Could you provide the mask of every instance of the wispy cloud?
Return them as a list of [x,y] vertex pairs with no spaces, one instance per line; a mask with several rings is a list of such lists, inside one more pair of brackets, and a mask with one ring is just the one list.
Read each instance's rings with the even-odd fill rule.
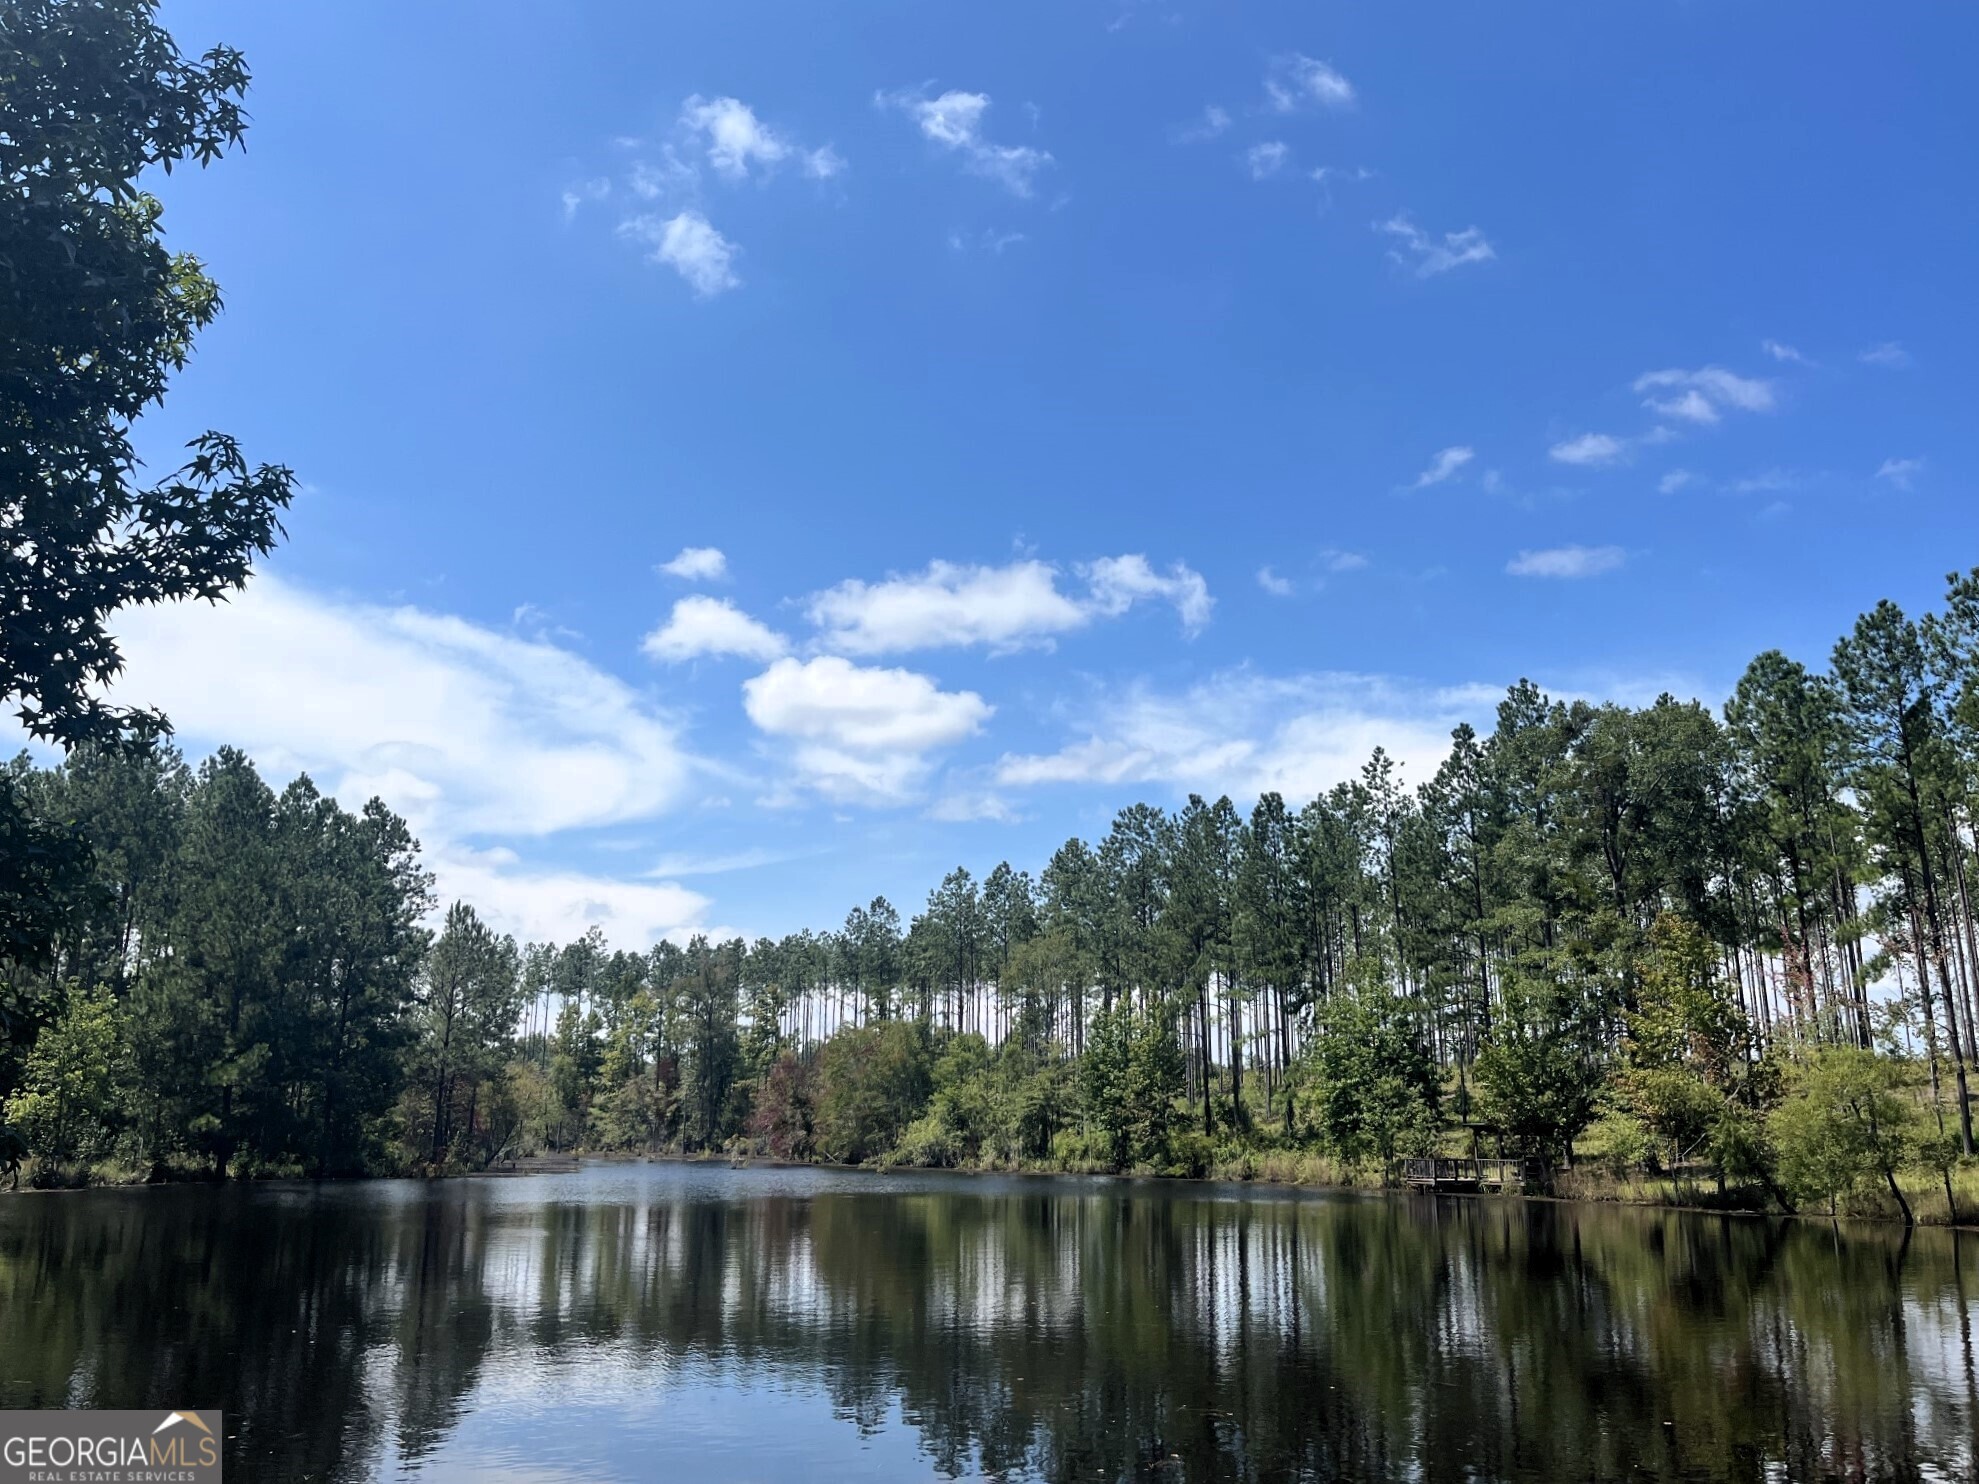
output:
[[1021,818],[1005,798],[991,790],[961,790],[945,794],[930,805],[926,812],[926,818],[945,823],[968,823],[982,822],[1011,823]]
[[1421,472],[1410,487],[1414,489],[1421,489],[1441,484],[1458,475],[1475,457],[1474,449],[1467,446],[1452,446],[1443,449],[1436,454],[1427,468]]
[[759,119],[748,105],[733,97],[722,97],[710,100],[694,94],[683,103],[681,125],[705,145],[708,162],[718,173],[736,179],[746,178],[753,163],[766,171],[788,158],[791,146]]
[[573,220],[584,205],[603,201],[609,197],[612,187],[610,178],[601,176],[574,182],[564,188],[561,198],[563,216],[566,221]]
[[1627,453],[1626,440],[1605,433],[1589,432],[1556,443],[1549,448],[1549,458],[1556,462],[1579,467],[1599,467],[1613,464],[1621,460]]
[[268,574],[259,574],[250,588],[223,606],[181,604],[130,612],[124,639],[130,670],[120,688],[134,703],[162,705],[186,737],[238,743],[276,767],[306,767],[348,801],[379,793],[416,822],[448,834],[539,834],[650,817],[680,800],[691,773],[675,727],[625,684],[558,644],[497,633],[453,616],[410,607],[384,608],[329,600]]
[[1179,561],[1172,564],[1166,572],[1157,572],[1142,554],[1097,559],[1080,568],[1090,585],[1091,601],[1106,616],[1117,616],[1142,599],[1166,601],[1175,607],[1186,633],[1193,635],[1207,625],[1214,602],[1201,575]]
[[1762,341],[1761,346],[1763,352],[1778,362],[1803,365],[1812,365],[1811,360],[1794,347],[1770,338]]
[[1778,404],[1773,383],[1757,378],[1743,377],[1715,365],[1694,370],[1666,369],[1644,373],[1632,384],[1635,392],[1645,394],[1644,406],[1662,415],[1701,424],[1715,424],[1725,411],[1767,412]]
[[1229,129],[1232,122],[1231,115],[1222,107],[1213,104],[1206,106],[1198,119],[1177,129],[1174,134],[1179,143],[1198,143],[1219,137]]
[[708,214],[708,178],[732,184],[762,180],[791,169],[819,181],[835,177],[848,168],[845,159],[830,144],[808,148],[764,121],[750,105],[732,96],[709,98],[696,94],[687,97],[665,138],[616,140],[630,156],[621,179],[599,177],[567,186],[562,197],[566,220],[588,203],[612,200],[626,203],[616,228],[620,237],[644,246],[649,261],[675,269],[699,297],[711,298],[741,285],[734,264],[742,249],[713,225]]
[[1262,567],[1256,575],[1257,582],[1264,591],[1276,597],[1291,597],[1303,586],[1315,591],[1325,590],[1328,578],[1365,569],[1370,565],[1368,557],[1360,552],[1329,547],[1318,550],[1311,564],[1324,574],[1301,583],[1281,575],[1271,566]]
[[1774,467],[1729,481],[1723,488],[1734,494],[1743,495],[1781,492],[1797,488],[1801,482],[1797,476],[1783,469]]
[[1141,600],[1171,603],[1191,634],[1207,623],[1213,603],[1203,578],[1181,562],[1159,572],[1140,554],[1101,558],[1076,568],[1088,586],[1083,594],[1061,588],[1061,569],[1032,558],[997,567],[934,561],[922,572],[890,576],[876,584],[852,579],[812,596],[807,614],[820,631],[818,643],[829,651],[865,655],[981,645],[996,654],[1049,646],[1060,636],[1086,627],[1098,618],[1118,617]]
[[674,268],[700,298],[710,298],[739,286],[742,281],[732,266],[741,249],[722,235],[700,212],[689,209],[665,220],[657,215],[639,215],[621,223],[619,233],[646,246],[650,260]]
[[1352,108],[1357,103],[1357,93],[1351,82],[1329,63],[1295,53],[1275,58],[1263,83],[1268,104],[1274,112],[1293,113],[1308,106],[1339,110]]
[[123,700],[165,709],[190,755],[222,743],[243,747],[274,780],[305,771],[352,809],[376,795],[413,824],[443,900],[469,899],[503,930],[534,937],[570,936],[595,920],[625,944],[707,926],[705,897],[652,882],[623,882],[541,862],[537,843],[566,833],[650,821],[690,802],[711,766],[688,753],[677,721],[645,695],[558,641],[499,632],[442,611],[347,602],[260,572],[251,586],[224,605],[180,604],[131,610],[120,632],[129,666],[118,687]]
[[1271,678],[1242,669],[1213,676],[1181,691],[1162,691],[1144,683],[1101,692],[1091,704],[1079,736],[1053,752],[1003,755],[993,770],[996,783],[1008,789],[1082,785],[1111,791],[1156,788],[1248,799],[1273,789],[1294,800],[1310,798],[1355,775],[1377,745],[1404,763],[1409,778],[1427,780],[1447,749],[1449,728],[1459,720],[1487,718],[1498,693],[1480,686],[1441,691],[1371,676],[1333,673]]
[[1244,158],[1245,166],[1251,178],[1260,181],[1279,174],[1289,160],[1291,147],[1279,139],[1254,144],[1246,152]]
[[972,237],[958,230],[950,233],[947,240],[951,250],[958,253],[978,250],[999,256],[1012,247],[1029,240],[1026,233],[1019,231],[1002,231],[992,228],[986,228]]
[[995,181],[1018,197],[1031,197],[1037,173],[1054,162],[1049,152],[1028,146],[998,144],[983,135],[983,121],[992,101],[988,94],[950,90],[932,98],[915,91],[881,92],[875,95],[876,106],[899,110],[914,121],[924,138],[962,158],[969,171]]
[[1603,574],[1623,566],[1626,555],[1621,547],[1568,545],[1561,547],[1521,551],[1507,563],[1506,570],[1512,576],[1558,579],[1583,579]]
[[652,879],[691,878],[747,871],[791,861],[811,852],[777,851],[759,847],[725,853],[715,854],[668,853],[661,856],[647,868],[646,875]]
[[1897,341],[1887,341],[1871,347],[1861,352],[1858,357],[1862,363],[1886,369],[1906,369],[1914,364],[1914,357]]
[[1397,240],[1390,252],[1390,259],[1423,278],[1439,275],[1464,265],[1489,261],[1495,258],[1495,251],[1480,229],[1473,227],[1443,234],[1440,239],[1416,226],[1404,212],[1376,225],[1376,230]]
[[1673,469],[1662,475],[1657,484],[1658,493],[1667,495],[1678,492],[1693,482],[1694,476],[1690,471],[1683,469]]
[[845,160],[829,145],[814,149],[802,149],[761,120],[749,105],[731,96],[707,99],[695,94],[684,101],[680,121],[681,129],[704,148],[709,165],[719,174],[733,180],[746,179],[752,172],[767,173],[794,159],[806,175],[827,179],[845,170]]
[[1918,458],[1889,458],[1884,461],[1877,471],[1877,477],[1887,481],[1897,488],[1904,490],[1910,489],[1915,478],[1925,470],[1925,461]]

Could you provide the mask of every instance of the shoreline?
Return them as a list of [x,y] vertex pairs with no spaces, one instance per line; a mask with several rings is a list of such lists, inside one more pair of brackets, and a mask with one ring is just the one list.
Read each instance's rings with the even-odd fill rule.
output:
[[248,1189],[259,1186],[345,1184],[368,1181],[412,1184],[456,1180],[499,1180],[576,1173],[585,1166],[653,1164],[724,1166],[734,1169],[805,1170],[884,1177],[898,1174],[1012,1178],[1041,1181],[1109,1181],[1337,1196],[1453,1198],[1595,1208],[1608,1207],[1697,1215],[1811,1222],[1832,1225],[1905,1226],[1956,1233],[1979,1233],[1979,1219],[1903,1221],[1899,1216],[1865,1212],[1813,1212],[1544,1191],[1427,1189],[1391,1184],[1309,1180],[1213,1171],[1199,1176],[1152,1171],[1072,1170],[1030,1167],[851,1164],[756,1155],[657,1151],[653,1152],[601,1152],[556,1156],[515,1168],[391,1174],[286,1175],[162,1180],[97,1180],[67,1185],[0,1189],[0,1196],[77,1194],[105,1190],[159,1190],[187,1188]]

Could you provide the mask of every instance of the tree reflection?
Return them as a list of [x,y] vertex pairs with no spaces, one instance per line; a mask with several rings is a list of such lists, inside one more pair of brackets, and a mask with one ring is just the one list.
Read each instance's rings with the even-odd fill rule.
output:
[[103,1192],[8,1201],[0,1212],[0,1402],[9,1407],[169,1405],[218,1397],[230,1414],[230,1462],[253,1479],[359,1478],[443,1453],[495,1360],[510,1374],[584,1379],[586,1364],[762,1381],[824,1396],[850,1427],[884,1429],[896,1406],[938,1472],[1042,1477],[1549,1479],[1969,1476],[1978,1426],[1969,1237],[1516,1202],[1284,1198],[1145,1184],[933,1181],[836,1185],[830,1177],[712,1184],[657,1171],[610,1187],[454,1184],[280,1190]]

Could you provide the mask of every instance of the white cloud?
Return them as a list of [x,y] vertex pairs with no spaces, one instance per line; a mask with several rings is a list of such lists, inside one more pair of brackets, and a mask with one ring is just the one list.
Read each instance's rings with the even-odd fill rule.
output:
[[506,849],[478,850],[446,843],[425,851],[425,862],[434,873],[440,904],[466,900],[496,931],[510,933],[522,941],[569,942],[596,924],[615,947],[639,947],[666,938],[682,943],[695,932],[723,938],[728,932],[707,922],[708,897],[670,881],[618,879],[566,868],[529,866]]
[[1255,144],[1248,149],[1244,157],[1246,169],[1253,180],[1264,180],[1280,172],[1289,159],[1290,147],[1283,141],[1273,140]]
[[829,144],[807,152],[803,155],[803,165],[805,174],[815,179],[831,179],[842,173],[847,167],[847,162]]
[[693,594],[676,602],[666,623],[646,635],[640,647],[649,656],[672,664],[700,657],[733,656],[766,661],[783,655],[789,646],[783,637],[725,600]]
[[871,584],[852,578],[811,598],[808,613],[826,647],[856,654],[874,654],[917,649],[981,644],[999,652],[1048,642],[1052,636],[1084,626],[1090,615],[1079,603],[1058,590],[1056,568],[1039,560],[1027,560],[996,568],[936,561],[922,573],[896,576]]
[[1668,369],[1644,373],[1632,386],[1637,393],[1648,393],[1643,404],[1660,414],[1702,424],[1716,423],[1724,410],[1763,412],[1774,410],[1778,402],[1772,384],[1762,379],[1743,377],[1719,367],[1707,366],[1696,370]]
[[1899,342],[1889,341],[1871,347],[1861,352],[1858,358],[1862,363],[1889,369],[1906,369],[1915,362],[1912,356]]
[[671,721],[626,685],[565,647],[494,631],[446,614],[336,602],[263,573],[231,603],[132,610],[124,620],[122,639],[129,667],[117,690],[121,701],[161,706],[190,741],[236,744],[278,772],[306,769],[347,802],[379,794],[419,827],[452,835],[535,835],[651,817],[681,801],[695,767]]
[[925,138],[961,157],[970,171],[995,181],[1019,197],[1031,196],[1035,174],[1054,161],[1048,152],[1027,146],[1001,145],[983,138],[982,121],[992,102],[988,94],[950,90],[935,97],[912,91],[875,94],[876,105],[900,109],[913,119]]
[[1522,551],[1507,564],[1506,571],[1513,576],[1567,579],[1576,579],[1596,576],[1618,568],[1625,562],[1625,552],[1617,546],[1590,547],[1570,545],[1556,548]]
[[1763,352],[1779,362],[1792,364],[1811,365],[1811,361],[1794,347],[1770,338],[1762,341],[1761,347]]
[[1410,488],[1420,489],[1440,484],[1452,478],[1475,458],[1474,450],[1466,446],[1452,446],[1439,451],[1425,470],[1417,478]]
[[1348,79],[1328,63],[1298,53],[1275,59],[1264,83],[1267,99],[1274,112],[1291,113],[1309,105],[1337,109],[1352,108],[1357,100],[1356,90]]
[[1877,471],[1877,477],[1888,481],[1898,489],[1908,490],[1916,476],[1922,473],[1925,467],[1924,460],[1917,458],[1889,458],[1884,461]]
[[1099,559],[1078,569],[1089,585],[1081,597],[1062,591],[1057,567],[1032,558],[997,567],[934,561],[923,572],[890,576],[877,584],[851,579],[811,597],[807,615],[821,631],[819,642],[825,649],[864,655],[979,644],[999,653],[1049,645],[1059,635],[1083,628],[1095,618],[1117,616],[1141,598],[1164,599],[1174,604],[1191,631],[1205,623],[1212,603],[1202,578],[1178,562],[1165,575],[1155,573],[1142,555]]
[[718,581],[727,577],[727,564],[725,555],[720,549],[712,547],[684,547],[673,559],[658,566],[656,570],[663,574],[689,581]]
[[1622,458],[1626,451],[1626,443],[1614,436],[1601,433],[1588,433],[1554,444],[1549,450],[1549,457],[1556,462],[1583,467],[1593,467],[1611,464]]
[[709,99],[694,95],[685,100],[680,118],[681,130],[704,146],[708,162],[719,174],[734,181],[748,178],[753,167],[761,174],[771,173],[783,162],[795,158],[806,175],[819,179],[835,176],[845,168],[845,161],[830,145],[804,151],[759,119],[750,106],[732,96]]
[[498,841],[540,841],[564,832],[648,820],[688,802],[701,764],[685,750],[675,722],[640,694],[568,648],[413,607],[390,608],[331,599],[263,572],[229,603],[131,610],[120,627],[128,667],[117,688],[120,701],[166,709],[190,756],[223,744],[239,746],[277,783],[304,771],[351,809],[375,795],[406,817],[418,836],[441,903],[467,899],[495,926],[523,937],[568,937],[596,920],[620,943],[689,931],[703,923],[706,899],[663,882],[627,883],[525,858]]
[[1716,423],[1721,418],[1716,408],[1704,394],[1695,388],[1688,388],[1675,395],[1652,400],[1645,404],[1662,414],[1687,421],[1707,424]]
[[1298,803],[1354,776],[1377,745],[1404,762],[1411,782],[1428,779],[1447,749],[1448,730],[1458,721],[1489,712],[1496,695],[1471,690],[1437,691],[1361,675],[1328,673],[1275,679],[1240,670],[1216,676],[1174,694],[1139,685],[1101,696],[1083,738],[1047,754],[1005,754],[994,768],[995,781],[1004,788],[1094,784],[1119,789],[1164,786],[1178,796],[1192,791],[1248,799],[1271,789]]
[[1445,233],[1441,240],[1415,226],[1404,212],[1376,225],[1377,230],[1397,239],[1398,245],[1390,250],[1390,260],[1411,270],[1419,277],[1435,276],[1466,264],[1489,261],[1495,258],[1495,251],[1478,227],[1470,227],[1458,232]]
[[669,143],[661,147],[656,158],[634,161],[626,183],[632,194],[642,200],[657,201],[664,197],[690,195],[698,189],[701,177],[699,167],[687,160],[682,159],[673,145]]
[[1099,559],[1080,568],[1090,583],[1092,601],[1102,613],[1113,617],[1125,612],[1137,599],[1152,598],[1167,600],[1175,606],[1187,633],[1197,633],[1208,621],[1213,604],[1203,577],[1182,563],[1173,563],[1166,574],[1157,574],[1142,554]]
[[684,130],[700,136],[705,145],[708,161],[719,173],[734,179],[747,178],[752,162],[767,171],[791,155],[791,146],[758,118],[750,106],[733,97],[705,99],[695,94],[684,101],[680,120]]
[[743,685],[745,712],[765,735],[795,743],[790,759],[802,781],[829,798],[895,803],[914,794],[930,770],[926,754],[977,733],[994,709],[973,691],[943,692],[930,677],[909,670],[858,666],[839,656],[822,656],[809,660],[781,659]]
[[1694,476],[1689,470],[1675,469],[1665,473],[1658,481],[1658,492],[1666,495],[1678,492],[1693,482]]
[[611,181],[606,176],[574,182],[565,188],[561,196],[563,215],[566,221],[573,219],[583,205],[604,200],[610,195]]
[[[1225,792],[1242,804],[1271,789],[1296,806],[1357,775],[1377,745],[1402,764],[1405,784],[1427,782],[1447,754],[1449,730],[1465,720],[1488,731],[1504,687],[1477,683],[1438,688],[1397,678],[1348,673],[1319,673],[1274,677],[1242,669],[1213,676],[1179,691],[1159,691],[1144,683],[1099,691],[1075,727],[1077,739],[1050,753],[1004,755],[992,769],[992,782],[1008,791],[1064,784],[1104,790],[1123,801],[1158,786],[1177,799],[1193,791],[1211,797]],[[1646,706],[1662,693],[1699,694],[1694,678],[1679,675],[1588,675],[1568,690],[1548,689],[1554,696]]]
[[792,737],[856,751],[923,751],[955,743],[978,731],[994,710],[974,692],[942,692],[930,677],[904,669],[860,666],[838,656],[826,655],[803,661],[785,657],[744,683],[745,709],[753,723],[770,735]]
[[[1316,563],[1326,574],[1337,575],[1365,569],[1370,565],[1368,558],[1362,553],[1334,548],[1323,548],[1316,554]],[[1276,597],[1290,597],[1296,592],[1297,586],[1293,581],[1281,576],[1271,566],[1265,566],[1257,574],[1258,585],[1265,591]],[[1313,585],[1316,590],[1325,588],[1324,578],[1314,580]]]
[[957,823],[985,822],[1010,823],[1019,818],[1007,800],[991,790],[951,792],[938,800],[927,809],[927,817],[940,822]]
[[683,852],[662,854],[644,873],[647,879],[665,880],[742,872],[791,861],[816,852],[779,850],[754,847],[706,855]]
[[711,297],[738,286],[742,282],[732,269],[733,260],[739,250],[698,211],[690,209],[664,220],[653,214],[633,217],[620,224],[619,233],[646,244],[651,260],[674,268],[699,297]]

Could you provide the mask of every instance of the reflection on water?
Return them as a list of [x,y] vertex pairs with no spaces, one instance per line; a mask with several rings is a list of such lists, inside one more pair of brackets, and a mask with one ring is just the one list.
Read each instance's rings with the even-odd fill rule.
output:
[[0,1201],[0,1407],[224,1405],[234,1477],[250,1480],[394,1477],[531,1479],[1040,1477],[1536,1479],[1973,1478],[1979,1418],[1974,1331],[1979,1242],[1946,1234],[1489,1201],[1307,1197],[1125,1182],[1059,1182],[622,1165],[515,1181],[91,1192]]

